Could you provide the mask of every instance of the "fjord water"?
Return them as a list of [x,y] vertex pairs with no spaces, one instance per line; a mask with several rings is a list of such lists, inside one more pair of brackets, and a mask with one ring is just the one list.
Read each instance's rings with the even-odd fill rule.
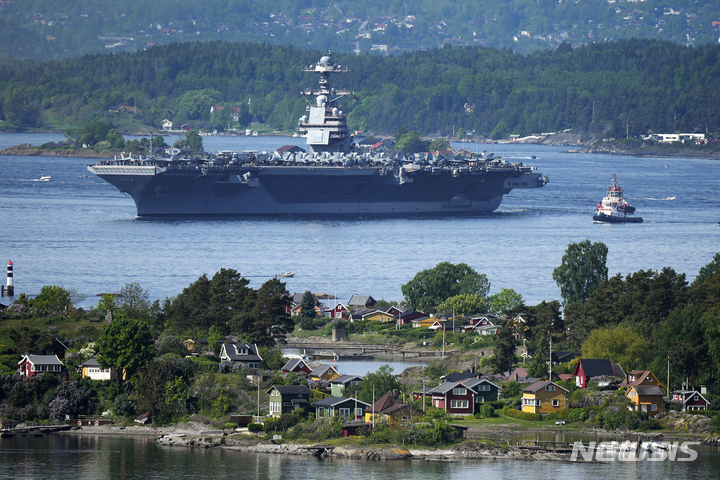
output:
[[[508,287],[522,294],[528,304],[561,298],[551,275],[569,243],[587,240],[604,242],[609,248],[607,263],[610,275],[670,267],[692,279],[718,250],[720,207],[720,161],[684,158],[639,158],[628,156],[567,153],[567,148],[530,145],[462,143],[454,147],[494,153],[538,167],[551,181],[542,189],[513,190],[494,214],[470,218],[318,219],[287,218],[138,220],[132,199],[87,171],[88,158],[0,156],[0,265],[13,261],[15,291],[35,296],[43,285],[64,285],[88,296],[79,306],[94,306],[100,293],[117,291],[126,283],[137,282],[158,300],[176,295],[203,274],[211,276],[221,268],[234,268],[249,279],[254,289],[279,272],[293,271],[296,277],[284,279],[290,293],[308,291],[332,293],[345,303],[354,292],[394,301],[402,298],[400,287],[420,271],[441,262],[466,263],[489,278],[492,293]],[[645,223],[630,225],[604,225],[591,222],[596,203],[605,195],[613,172]],[[289,143],[301,144],[304,139],[287,137],[203,137],[206,150],[272,150]],[[62,140],[62,134],[0,134],[0,148],[22,143],[37,145],[50,140]],[[53,176],[50,182],[37,181],[42,174]]]
[[697,447],[698,457],[694,462],[599,462],[589,463],[523,460],[462,460],[455,462],[397,461],[365,461],[331,458],[319,460],[314,457],[242,453],[227,450],[157,446],[151,437],[146,442],[144,437],[114,437],[88,434],[82,435],[53,434],[42,438],[0,438],[0,478],[74,480],[131,479],[149,479],[240,478],[244,480],[314,479],[327,478],[400,480],[405,479],[429,480],[434,479],[462,480],[470,478],[500,478],[504,479],[525,478],[554,480],[561,478],[584,479],[646,479],[691,478],[701,480],[716,479],[720,461],[717,451],[706,447]]

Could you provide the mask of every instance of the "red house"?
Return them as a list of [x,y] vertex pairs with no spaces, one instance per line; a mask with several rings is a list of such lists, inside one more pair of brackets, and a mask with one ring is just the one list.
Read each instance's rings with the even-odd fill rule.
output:
[[281,370],[286,373],[292,372],[309,374],[313,371],[302,358],[292,358],[283,366]]
[[63,376],[65,369],[63,364],[56,355],[42,355],[26,354],[18,363],[18,373],[22,376],[29,377],[43,373],[49,373],[58,377]]
[[432,406],[436,408],[443,409],[449,414],[460,415],[471,415],[476,413],[476,404],[498,400],[499,396],[500,387],[485,379],[470,378],[462,381],[452,382],[445,382],[429,391],[432,396]]
[[327,309],[323,311],[323,316],[332,318],[337,319],[348,319],[350,316],[350,312],[347,307],[346,307],[341,303],[337,303],[334,307]]
[[708,400],[703,397],[703,395],[696,391],[692,390],[672,391],[672,400],[675,402],[682,402],[682,411],[692,411],[707,410],[709,404]]
[[576,365],[574,373],[577,386],[584,389],[588,386],[590,379],[596,379],[600,386],[608,386],[614,383],[618,383],[625,378],[625,374],[621,367],[617,364],[613,364],[609,359],[582,359],[581,357]]

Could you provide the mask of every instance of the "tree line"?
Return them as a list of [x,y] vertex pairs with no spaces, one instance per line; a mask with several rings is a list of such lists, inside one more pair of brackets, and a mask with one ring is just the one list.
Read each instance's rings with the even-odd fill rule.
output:
[[[346,100],[343,106],[351,129],[392,135],[400,129],[426,134],[449,135],[455,131],[472,132],[475,136],[497,138],[570,129],[611,137],[637,136],[655,132],[717,132],[720,125],[720,110],[714,107],[720,99],[720,45],[686,47],[662,41],[624,40],[571,48],[569,44],[523,56],[509,51],[483,47],[449,47],[408,53],[393,57],[335,55],[335,62],[347,66],[351,72],[333,79],[335,87],[354,89],[358,100]],[[294,131],[299,117],[305,114],[306,100],[298,93],[316,85],[317,78],[301,70],[316,62],[323,53],[286,46],[215,42],[159,45],[140,52],[111,55],[87,55],[79,58],[47,61],[0,59],[0,119],[6,129],[83,125],[106,117],[131,116],[136,122],[159,128],[164,118],[196,128],[220,129],[228,127],[226,115],[209,112],[212,105],[229,105],[238,107],[237,125],[241,128],[251,122],[263,123],[278,131]],[[135,113],[110,113],[109,108],[125,102],[140,109]]]

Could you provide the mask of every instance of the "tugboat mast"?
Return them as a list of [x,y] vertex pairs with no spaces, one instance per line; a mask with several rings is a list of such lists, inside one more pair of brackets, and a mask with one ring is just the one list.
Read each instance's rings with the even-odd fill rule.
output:
[[351,151],[353,138],[349,133],[346,121],[346,115],[339,109],[338,100],[354,92],[344,90],[336,90],[330,86],[330,75],[334,73],[347,73],[347,69],[333,63],[332,58],[332,52],[328,51],[315,66],[311,66],[303,71],[316,73],[320,74],[319,83],[320,87],[316,90],[307,89],[301,93],[305,97],[315,97],[315,102],[314,106],[310,101],[307,107],[308,114],[300,118],[298,125],[298,131],[306,135],[306,142],[311,152],[338,152],[347,153]]

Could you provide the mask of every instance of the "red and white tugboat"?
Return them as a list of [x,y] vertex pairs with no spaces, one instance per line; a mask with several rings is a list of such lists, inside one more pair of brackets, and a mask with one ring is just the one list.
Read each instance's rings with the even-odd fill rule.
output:
[[616,174],[613,174],[612,181],[607,193],[603,200],[597,204],[597,212],[593,217],[594,222],[611,223],[639,223],[643,222],[642,217],[636,217],[631,215],[635,213],[635,208],[628,203],[623,195],[623,191],[621,187],[617,185],[616,178]]

